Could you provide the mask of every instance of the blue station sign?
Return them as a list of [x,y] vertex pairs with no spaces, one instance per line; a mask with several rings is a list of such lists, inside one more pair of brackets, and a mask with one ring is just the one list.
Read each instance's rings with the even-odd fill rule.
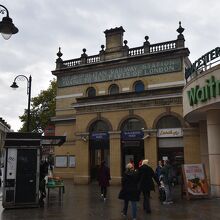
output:
[[92,134],[91,132],[90,139],[93,140],[108,140],[109,139],[109,135],[108,132],[93,132]]
[[124,140],[139,140],[143,139],[144,135],[144,132],[140,130],[136,131],[122,131],[121,134],[121,139]]

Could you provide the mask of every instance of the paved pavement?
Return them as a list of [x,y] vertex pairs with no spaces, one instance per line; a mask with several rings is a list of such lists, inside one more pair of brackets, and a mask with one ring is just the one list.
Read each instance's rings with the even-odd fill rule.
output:
[[[122,209],[123,203],[122,201],[117,199],[120,188],[119,186],[110,186],[108,193],[108,199],[104,202],[100,197],[99,188],[97,184],[83,185],[73,185],[71,181],[65,180],[65,193],[62,201],[59,203],[57,191],[52,189],[51,194],[50,201],[46,201],[45,208],[6,209],[5,211],[0,205],[0,212],[1,220],[74,220],[121,220],[125,219],[120,214]],[[162,205],[159,201],[157,192],[152,194],[151,204],[153,213],[149,214],[144,213],[142,207],[142,198],[138,205],[138,215],[137,220],[211,220],[220,220],[220,199],[200,199],[187,201],[186,199],[182,200],[176,188],[175,198],[175,203],[171,205]],[[128,219],[131,219],[131,213],[129,209],[128,215]]]

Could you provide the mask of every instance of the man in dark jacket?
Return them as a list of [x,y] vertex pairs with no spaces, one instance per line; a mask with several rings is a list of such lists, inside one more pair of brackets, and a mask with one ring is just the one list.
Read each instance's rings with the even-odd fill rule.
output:
[[160,185],[159,181],[156,175],[153,170],[148,164],[148,160],[146,158],[144,161],[143,159],[142,165],[139,170],[139,189],[141,193],[142,191],[144,198],[143,207],[146,212],[147,213],[151,213],[150,200],[150,191],[155,190],[155,188],[153,180],[154,179],[157,184]]
[[137,215],[137,206],[136,202],[139,201],[139,193],[137,185],[138,185],[138,178],[137,171],[134,170],[133,164],[129,163],[126,166],[126,170],[123,175],[122,180],[122,188],[119,194],[119,199],[125,200],[124,201],[124,207],[122,213],[122,214],[125,218],[127,215],[129,201],[131,202],[132,212],[132,219],[135,220]]
[[161,171],[161,179],[164,185],[166,196],[166,200],[162,203],[165,204],[169,204],[173,203],[172,198],[172,193],[171,189],[172,191],[173,175],[173,169],[168,159],[167,161],[166,159],[165,164]]
[[106,165],[105,161],[102,161],[101,166],[99,170],[98,178],[99,184],[101,188],[101,196],[103,197],[104,201],[106,200],[107,188],[110,184],[109,183],[110,178],[111,180],[110,174],[110,170]]

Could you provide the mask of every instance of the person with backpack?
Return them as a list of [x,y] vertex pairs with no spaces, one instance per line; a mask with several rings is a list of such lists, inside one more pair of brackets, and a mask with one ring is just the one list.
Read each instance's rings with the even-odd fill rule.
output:
[[173,203],[172,198],[172,192],[173,176],[173,169],[169,161],[170,160],[166,160],[164,165],[162,169],[161,170],[160,180],[163,182],[164,186],[165,194],[166,194],[166,198],[164,202],[162,203],[165,204],[171,204]]

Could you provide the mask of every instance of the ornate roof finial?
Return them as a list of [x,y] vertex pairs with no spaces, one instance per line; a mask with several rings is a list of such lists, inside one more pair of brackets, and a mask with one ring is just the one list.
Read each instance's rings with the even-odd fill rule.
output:
[[63,54],[61,52],[61,47],[59,47],[59,50],[57,54],[58,57],[61,58]]
[[104,51],[105,46],[103,45],[101,45],[102,52],[103,51]]
[[126,40],[124,40],[124,44],[126,45],[123,46],[127,46],[128,41]]
[[146,43],[149,39],[149,36],[145,36]]
[[[84,48],[82,49],[83,53],[82,55],[81,53],[81,58],[87,58],[88,56],[86,53],[86,48]],[[86,62],[85,60],[84,62]]]
[[179,21],[179,27],[176,31],[180,34],[182,34],[183,33],[185,29],[181,26],[181,21]]
[[83,48],[82,50],[85,55],[86,52],[86,48]]

